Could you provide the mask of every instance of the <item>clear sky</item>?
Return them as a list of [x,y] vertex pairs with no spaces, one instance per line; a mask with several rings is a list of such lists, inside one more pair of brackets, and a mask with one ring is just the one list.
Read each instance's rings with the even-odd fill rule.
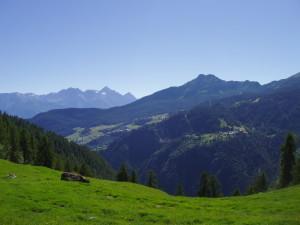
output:
[[106,85],[123,93],[129,91],[139,97],[170,86],[176,86],[192,79],[201,73],[212,73],[225,80],[255,80],[265,83],[272,80],[284,78],[300,71],[300,0],[131,0],[0,0],[0,92],[26,92],[45,93],[69,87],[77,87],[83,89],[99,89]]

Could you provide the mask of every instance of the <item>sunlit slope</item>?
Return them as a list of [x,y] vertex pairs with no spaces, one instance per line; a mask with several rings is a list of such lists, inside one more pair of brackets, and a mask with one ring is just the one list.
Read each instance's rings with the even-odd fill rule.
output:
[[[176,197],[170,196],[160,191],[142,186],[129,183],[121,183],[92,179],[90,184],[60,181],[60,173],[56,171],[45,168],[26,165],[17,165],[0,159],[0,225],[16,224],[20,225],[33,224],[41,225],[88,224],[101,224],[105,225],[124,224],[142,225],[147,224],[219,224],[270,224],[275,225],[300,224],[300,186],[277,191],[245,197],[236,197],[215,199]],[[17,177],[13,179],[5,178],[8,173],[15,173]]]

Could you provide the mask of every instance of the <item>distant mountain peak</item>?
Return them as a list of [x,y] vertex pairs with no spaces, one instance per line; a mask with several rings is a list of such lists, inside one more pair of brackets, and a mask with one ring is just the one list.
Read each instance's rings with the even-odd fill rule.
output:
[[58,93],[81,93],[82,91],[78,88],[68,87],[70,88],[60,90]]
[[224,82],[224,83],[227,81],[222,80],[216,76],[212,74],[206,74],[208,75],[203,74],[199,74],[196,78],[188,82],[184,85],[182,86],[192,86],[196,88],[197,87],[201,86],[205,86],[209,85],[210,86],[216,84],[218,84]]
[[132,102],[138,99],[134,96],[134,95],[129,92],[125,94],[122,96],[128,100],[128,101],[132,101]]
[[132,95],[123,95],[106,86],[99,91],[97,90],[90,90],[82,91],[81,89],[72,87],[55,92],[49,93],[50,94],[37,95],[30,93],[22,94],[24,93],[6,93],[0,94],[0,110],[6,112],[10,114],[19,116],[25,118],[29,118],[39,113],[44,112],[55,109],[76,108],[98,108],[105,109],[113,107],[125,105],[131,103],[137,99]]
[[101,92],[117,92],[113,90],[107,86],[103,87],[100,91]]
[[135,97],[132,93],[128,92],[129,93],[124,94],[124,96],[132,97],[135,98]]
[[209,80],[207,79],[212,80],[222,80],[216,76],[212,74],[199,74],[197,78],[195,79],[206,79]]

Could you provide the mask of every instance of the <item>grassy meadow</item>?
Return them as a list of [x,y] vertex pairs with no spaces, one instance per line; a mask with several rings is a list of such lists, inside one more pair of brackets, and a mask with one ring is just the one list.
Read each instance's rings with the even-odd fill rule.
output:
[[[232,224],[257,225],[261,224],[268,225],[295,225],[300,224],[300,186],[243,197],[228,197],[213,199],[203,198],[175,197],[158,190],[135,184],[92,179],[90,184],[60,181],[60,172],[42,167],[14,164],[4,160],[0,160],[0,225],[86,225],[90,224],[105,225],[147,225],[152,224],[189,225],[198,224],[213,225]],[[7,178],[8,173],[15,173],[17,177],[13,179]]]

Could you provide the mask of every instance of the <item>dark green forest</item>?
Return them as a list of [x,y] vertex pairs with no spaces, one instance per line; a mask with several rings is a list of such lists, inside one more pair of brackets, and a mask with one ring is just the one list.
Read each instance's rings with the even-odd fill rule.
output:
[[59,170],[78,172],[83,175],[104,178],[113,178],[113,171],[109,165],[98,155],[87,147],[78,145],[68,141],[66,139],[51,132],[47,132],[40,128],[22,119],[2,113],[0,113],[0,158],[9,160],[16,163],[30,164],[42,166]]

